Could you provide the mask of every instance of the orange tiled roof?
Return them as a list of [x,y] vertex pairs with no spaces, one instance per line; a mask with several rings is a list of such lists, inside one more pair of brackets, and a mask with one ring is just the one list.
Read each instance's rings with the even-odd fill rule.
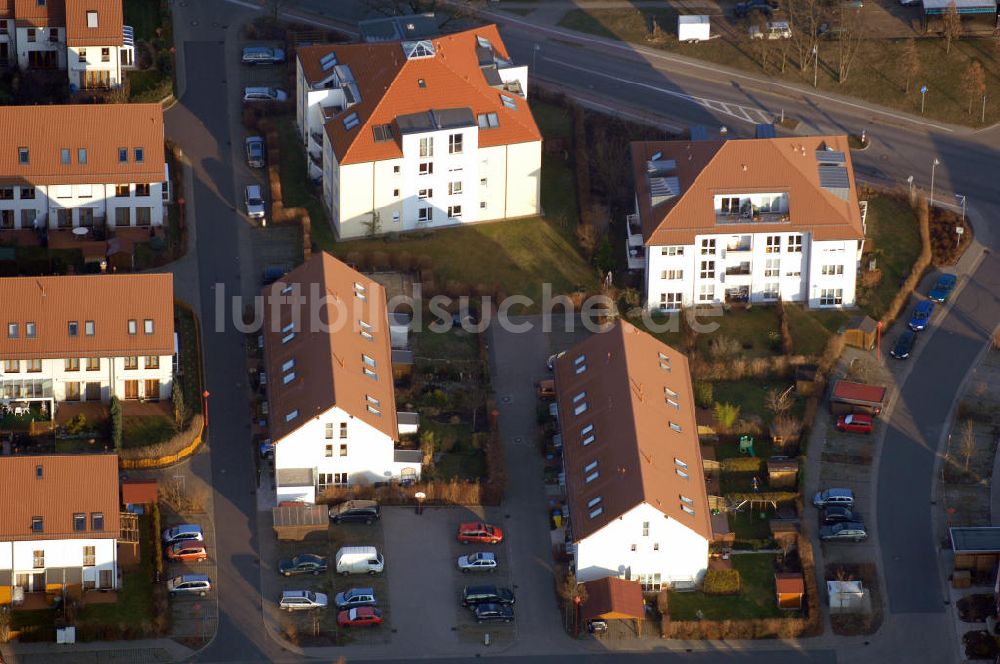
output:
[[[720,141],[672,141],[636,142],[631,144],[634,180],[643,234],[647,246],[693,244],[697,235],[712,233],[740,234],[766,232],[809,232],[815,240],[850,240],[864,237],[850,151],[845,135],[760,139],[736,139]],[[787,192],[789,197],[789,223],[772,226],[760,223],[738,223],[716,224],[714,196],[720,193],[770,193]],[[656,206],[652,205],[646,164],[658,153],[658,160],[671,160],[676,164],[672,174],[677,177],[681,193]],[[820,186],[819,169],[816,153],[827,148],[844,153],[849,189],[845,199]]]
[[15,18],[17,27],[63,27],[65,23],[65,0],[45,0],[41,5],[38,0],[13,0]]
[[[66,11],[66,38],[68,46],[123,46],[123,0],[70,0]],[[96,11],[97,27],[89,27],[87,14]]]
[[[486,147],[542,140],[541,135],[525,99],[513,94],[504,94],[516,108],[506,107],[501,98],[501,90],[491,87],[481,70],[476,50],[478,37],[488,40],[498,57],[509,60],[509,56],[494,24],[431,39],[435,52],[433,57],[407,59],[399,42],[312,46],[299,49],[298,56],[307,84],[319,83],[330,73],[323,70],[319,60],[334,51],[338,62],[349,66],[360,90],[361,102],[346,109],[326,123],[326,130],[339,164],[362,163],[403,157],[398,125],[394,127],[394,140],[376,143],[372,128],[378,125],[393,124],[398,116],[438,109],[469,108],[473,115],[490,112],[498,114],[499,127],[479,131],[479,147]],[[342,120],[352,113],[358,113],[359,125],[347,130]]]

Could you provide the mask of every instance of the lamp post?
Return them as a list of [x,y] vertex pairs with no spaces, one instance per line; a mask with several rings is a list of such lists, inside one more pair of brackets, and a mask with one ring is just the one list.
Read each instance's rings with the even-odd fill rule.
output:
[[928,91],[928,87],[926,85],[922,85],[920,89],[921,97],[921,116],[924,112],[925,96]]
[[206,389],[202,392],[203,402],[203,407],[205,418],[205,428],[208,428],[209,424],[209,420],[208,399],[211,393]]
[[935,172],[936,168],[940,163],[938,158],[933,159],[932,168],[931,180],[930,193],[930,206],[933,206],[934,202],[934,194]]
[[882,321],[877,321],[877,361],[881,362],[881,336],[883,325]]
[[535,73],[536,69],[537,54],[540,49],[540,45],[536,43],[533,45],[532,64],[532,72]]
[[913,185],[914,179],[913,175],[909,175],[907,179],[907,180],[909,187],[909,195],[912,202],[913,194]]
[[955,194],[956,201],[961,203],[962,209],[962,221],[965,222],[966,206],[966,202],[967,196],[959,194]]
[[812,49],[812,53],[814,56],[814,88],[816,88],[818,83],[818,44],[814,44]]

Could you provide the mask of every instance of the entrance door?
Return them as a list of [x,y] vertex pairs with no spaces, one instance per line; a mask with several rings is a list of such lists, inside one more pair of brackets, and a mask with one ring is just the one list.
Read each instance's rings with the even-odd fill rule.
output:
[[86,385],[86,400],[89,402],[101,400],[101,382],[88,382]]
[[99,588],[112,588],[114,584],[113,581],[113,570],[101,570],[99,577]]

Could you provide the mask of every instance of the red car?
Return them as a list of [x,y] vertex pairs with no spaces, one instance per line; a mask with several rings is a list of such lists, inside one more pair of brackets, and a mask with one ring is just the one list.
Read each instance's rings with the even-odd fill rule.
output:
[[503,533],[501,529],[495,526],[480,522],[467,522],[459,525],[457,533],[457,541],[464,544],[473,543],[499,544],[503,538]]
[[382,613],[380,609],[373,607],[368,606],[364,607],[358,607],[340,611],[338,615],[337,622],[340,627],[355,627],[379,625],[383,622]]
[[206,560],[208,557],[207,551],[204,546],[200,544],[181,541],[166,548],[166,556],[169,560],[174,561],[196,562]]
[[836,424],[836,428],[841,431],[856,433],[871,433],[873,428],[873,421],[871,415],[859,414],[840,415]]

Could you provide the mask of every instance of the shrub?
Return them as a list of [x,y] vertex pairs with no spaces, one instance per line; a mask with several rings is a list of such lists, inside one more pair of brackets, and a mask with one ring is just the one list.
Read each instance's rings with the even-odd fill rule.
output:
[[714,406],[714,416],[721,430],[724,432],[731,430],[739,417],[740,413],[740,406],[729,403],[720,403],[716,402]]
[[[163,553],[162,547],[158,546],[153,546],[154,577],[154,581],[159,582],[162,578],[164,568]],[[152,504],[151,512],[153,529],[153,536],[157,539],[162,531],[161,526],[161,515],[158,502]]]
[[741,581],[739,571],[735,569],[708,569],[705,574],[703,586],[703,593],[710,595],[731,595],[738,594],[741,589]]
[[742,351],[742,347],[740,343],[737,339],[722,335],[710,340],[708,351],[710,356],[715,359],[723,359],[739,355]]
[[139,447],[120,449],[118,452],[120,459],[137,461],[147,459],[158,459],[171,456],[178,453],[190,445],[202,431],[204,419],[202,415],[196,415],[191,418],[188,427],[175,435],[168,440],[150,445]]
[[121,403],[117,396],[112,396],[110,402],[109,408],[110,412],[110,428],[111,426],[110,436],[114,447],[121,456],[122,451],[122,444],[123,414]]
[[695,399],[696,403],[699,407],[708,408],[713,405],[713,387],[712,383],[704,381],[699,381],[694,383]]

